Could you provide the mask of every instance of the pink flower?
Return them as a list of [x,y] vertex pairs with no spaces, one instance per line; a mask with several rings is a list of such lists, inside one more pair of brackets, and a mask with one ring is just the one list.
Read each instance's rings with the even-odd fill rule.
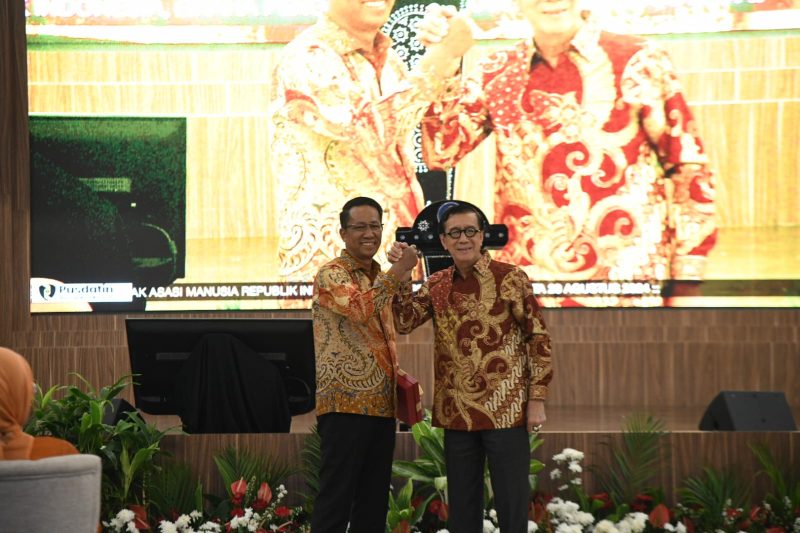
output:
[[265,481],[260,486],[257,495],[258,500],[262,500],[265,504],[269,504],[272,498],[272,494],[271,490],[269,486]]
[[752,506],[749,515],[749,521],[756,523],[762,523],[766,521],[768,514],[766,509],[760,506],[756,505]]
[[247,488],[247,484],[243,478],[240,478],[239,480],[232,483],[231,486],[231,491],[234,498],[243,498],[246,492]]

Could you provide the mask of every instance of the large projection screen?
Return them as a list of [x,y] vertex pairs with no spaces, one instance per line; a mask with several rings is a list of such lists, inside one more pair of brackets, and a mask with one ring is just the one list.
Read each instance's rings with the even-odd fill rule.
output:
[[[27,19],[31,161],[32,233],[31,309],[32,313],[122,311],[215,311],[309,309],[313,279],[291,279],[278,274],[278,192],[289,180],[272,172],[270,102],[272,72],[282,46],[317,19],[328,0],[134,0],[25,0]],[[800,307],[800,102],[798,95],[800,64],[800,1],[632,1],[584,2],[608,31],[644,34],[669,51],[696,119],[717,183],[718,240],[699,289],[681,305],[725,307]],[[431,178],[418,166],[427,202],[458,198],[480,206],[492,222],[494,164],[489,140],[447,176]],[[583,306],[614,307],[618,293],[644,295],[637,305],[660,306],[663,283],[651,280],[534,280],[534,290],[548,306],[565,294],[579,295]],[[468,9],[482,30],[477,46],[464,58],[464,73],[483,55],[526,37],[526,23],[515,14],[512,0],[451,0],[454,5]],[[413,22],[423,12],[425,1],[397,0],[395,21]],[[393,240],[394,228],[386,228],[383,241]],[[397,41],[407,55],[415,46]]]

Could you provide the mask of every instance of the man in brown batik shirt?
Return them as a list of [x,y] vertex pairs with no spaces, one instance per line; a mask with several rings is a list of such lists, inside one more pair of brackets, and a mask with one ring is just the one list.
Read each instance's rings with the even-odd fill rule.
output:
[[[469,204],[459,204],[444,213],[439,223],[441,243],[454,259],[454,266],[431,275],[416,293],[412,293],[410,282],[405,282],[393,304],[398,333],[407,333],[433,318],[435,338],[433,426],[445,428],[445,450],[450,510],[448,528],[459,533],[482,531],[484,461],[488,458],[500,529],[505,533],[527,533],[528,481],[530,456],[528,432],[539,430],[546,419],[544,403],[552,376],[550,338],[529,280],[523,269],[494,260],[483,250],[483,217]],[[397,260],[406,244],[396,243],[389,254],[391,261]]]

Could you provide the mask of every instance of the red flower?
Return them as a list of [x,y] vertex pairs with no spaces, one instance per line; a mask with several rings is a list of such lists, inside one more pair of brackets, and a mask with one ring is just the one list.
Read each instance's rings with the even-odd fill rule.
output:
[[590,499],[599,501],[603,503],[602,507],[600,507],[600,510],[608,510],[612,509],[613,505],[610,496],[607,492],[603,492],[595,494],[590,496]]
[[264,500],[258,499],[252,503],[252,507],[254,511],[259,512],[260,512],[267,508],[268,505]]
[[449,515],[448,508],[447,504],[446,504],[439,499],[434,499],[429,503],[428,511],[438,517],[441,522],[446,522]]
[[412,498],[411,503],[412,507],[416,510],[419,506],[422,502],[423,503],[424,499],[422,496],[418,495]]
[[770,528],[767,528],[765,533],[786,533],[786,530],[782,527],[774,527]]
[[265,502],[265,504],[269,504],[272,498],[272,494],[271,490],[269,486],[265,481],[260,486],[257,494],[257,498]]
[[402,520],[397,525],[392,531],[392,533],[409,533],[410,531],[410,526],[407,520]]
[[233,507],[230,513],[231,518],[236,517],[240,517],[244,516],[244,512],[242,508],[240,507]]
[[529,503],[528,518],[537,523],[542,523],[547,517],[546,505],[552,500],[553,496],[550,494],[538,490],[533,493],[531,502]]
[[432,499],[428,506],[428,512],[432,513],[433,514],[438,514],[438,512],[443,502],[439,499]]
[[685,516],[682,520],[686,528],[687,532],[688,533],[695,533],[695,527],[693,522],[690,518],[686,517]]
[[670,517],[669,509],[663,504],[658,504],[652,511],[649,515],[649,520],[655,528],[663,528],[665,524],[669,523]]
[[644,494],[637,494],[630,508],[634,511],[644,513],[649,513],[652,507],[653,499],[651,496]]
[[552,499],[554,497],[551,495],[541,491],[535,491],[533,495],[533,502],[541,504],[546,506]]
[[546,506],[538,502],[532,502],[529,512],[529,519],[537,523],[542,523],[543,520],[545,520],[547,513]]
[[275,511],[275,515],[279,518],[284,519],[289,518],[291,515],[292,511],[289,507],[283,506],[279,506]]
[[134,524],[137,529],[142,530],[149,530],[150,527],[147,521],[147,513],[143,505],[129,505],[128,509],[134,513]]

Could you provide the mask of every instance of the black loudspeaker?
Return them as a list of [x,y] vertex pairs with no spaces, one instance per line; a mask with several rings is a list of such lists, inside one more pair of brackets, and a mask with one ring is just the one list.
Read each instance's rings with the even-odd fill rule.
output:
[[707,408],[699,424],[699,430],[711,431],[715,430],[726,431],[796,431],[796,427],[794,419],[783,392],[747,391],[721,391],[711,402]]
[[116,399],[111,400],[111,404],[106,407],[102,422],[108,425],[115,426],[119,421],[128,418],[124,415],[128,412],[137,412],[136,408],[124,399],[114,398]]

